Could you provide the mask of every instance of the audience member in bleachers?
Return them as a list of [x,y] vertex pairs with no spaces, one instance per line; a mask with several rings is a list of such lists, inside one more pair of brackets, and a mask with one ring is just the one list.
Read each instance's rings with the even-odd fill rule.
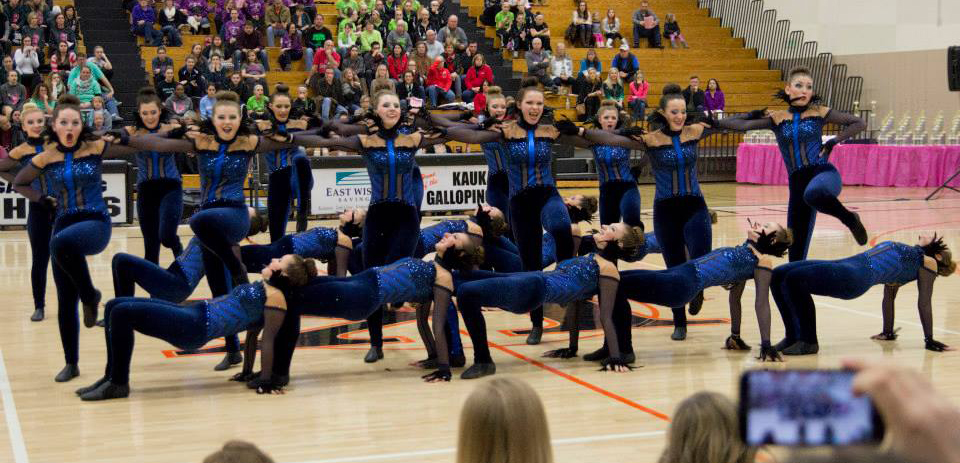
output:
[[583,80],[586,76],[587,69],[592,68],[596,70],[600,74],[603,70],[601,61],[599,60],[595,49],[591,48],[586,51],[585,58],[580,61],[580,67],[578,73],[578,80]]
[[[385,76],[389,79],[389,70],[387,67],[387,61],[382,52],[381,46],[378,42],[374,42],[371,51],[364,55],[364,65],[366,76],[368,83],[378,77],[379,68],[382,64],[387,75]],[[371,89],[371,94],[377,93],[375,92]]]
[[494,25],[497,34],[501,42],[501,46],[506,46],[510,38],[510,32],[515,19],[515,14],[511,11],[509,1],[503,1],[501,5],[501,10],[495,14]]
[[411,97],[425,100],[426,98],[425,92],[423,87],[420,83],[416,81],[415,74],[411,71],[406,71],[401,82],[397,84],[396,92],[400,101],[406,101]]
[[244,25],[241,33],[237,36],[235,45],[237,49],[234,53],[234,63],[241,62],[244,56],[248,56],[252,52],[259,60],[265,72],[269,72],[269,67],[268,56],[266,52],[262,47],[263,41],[262,36],[255,26],[253,22],[247,21]]
[[289,8],[283,4],[283,0],[273,0],[272,5],[265,11],[265,20],[268,25],[266,37],[268,47],[274,47],[276,38],[283,38],[288,32],[287,25],[291,24],[291,13]]
[[417,13],[416,17],[410,22],[408,22],[409,32],[414,42],[417,42],[426,40],[426,32],[433,29],[429,21],[429,10],[425,8],[421,8]]
[[83,67],[80,71],[78,78],[72,80],[68,80],[69,88],[69,93],[77,97],[81,104],[80,105],[81,108],[87,108],[91,107],[91,102],[95,96],[99,96],[103,93],[100,84],[94,77],[89,67]]
[[155,13],[152,6],[148,0],[138,0],[138,3],[133,8],[130,19],[131,26],[131,30],[135,35],[144,37],[146,46],[159,46],[162,42],[162,35],[159,31],[154,29],[153,25],[155,21]]
[[461,51],[465,49],[468,43],[468,39],[464,30],[458,26],[458,17],[455,15],[450,15],[445,26],[439,31],[437,39],[441,42],[445,44],[452,42],[456,50]]
[[528,25],[527,29],[528,33],[528,42],[535,38],[540,38],[542,42],[544,49],[550,51],[552,50],[549,27],[545,21],[545,16],[541,13],[536,13],[534,17],[533,23]]
[[161,46],[157,48],[157,54],[151,61],[151,68],[153,73],[155,85],[159,79],[162,79],[165,74],[166,69],[173,69],[175,65],[171,57],[167,53],[166,47]]
[[228,71],[220,54],[213,54],[210,59],[204,74],[204,79],[207,83],[216,85],[218,89],[223,87],[226,83],[228,79]]
[[620,47],[618,54],[614,56],[611,66],[618,69],[621,79],[627,81],[632,81],[636,73],[639,69],[639,61],[636,56],[631,53],[627,44],[623,43]]
[[82,35],[81,30],[79,24],[79,19],[76,13],[76,8],[72,5],[68,5],[62,9],[62,11],[65,17],[65,23],[66,27],[72,31],[77,41],[82,40]]
[[553,455],[549,429],[543,405],[535,390],[527,383],[511,377],[497,377],[479,384],[466,400],[461,411],[459,426],[456,463],[553,463]]
[[107,110],[113,115],[115,119],[119,119],[119,114],[117,108],[118,104],[113,95],[113,86],[97,65],[86,61],[80,61],[72,69],[69,73],[67,79],[67,88],[69,88],[72,82],[80,76],[82,70],[86,69],[90,71],[94,80],[98,82],[102,90],[101,94],[104,98]]
[[421,41],[416,44],[413,52],[409,57],[408,64],[413,63],[416,67],[416,73],[425,75],[433,61],[427,53],[427,48],[426,43]]
[[299,85],[297,92],[297,98],[293,101],[290,116],[290,118],[297,119],[309,118],[314,116],[317,112],[316,102],[308,96],[308,88],[303,85]]
[[77,43],[77,39],[74,32],[66,24],[66,18],[61,12],[55,16],[53,23],[48,25],[48,41],[52,43],[66,42],[71,51],[75,49]]
[[304,36],[304,50],[305,62],[312,67],[315,59],[315,51],[322,50],[326,42],[334,37],[330,30],[324,24],[324,16],[318,13],[314,18],[312,26],[305,31]]
[[192,33],[196,35],[201,33],[207,35],[211,33],[211,28],[209,19],[210,9],[207,0],[180,0],[179,7],[187,19],[187,23]]
[[645,119],[645,110],[647,106],[647,97],[650,85],[645,79],[643,71],[638,70],[635,75],[633,80],[629,83],[630,96],[628,100],[628,105],[630,109],[633,120],[639,123]]
[[603,96],[603,81],[600,73],[593,68],[588,68],[587,75],[581,84],[578,94],[576,111],[579,119],[582,123],[597,113]]
[[88,124],[93,131],[107,131],[112,129],[112,123],[113,119],[107,110],[94,110],[91,116],[90,124]]
[[353,114],[359,108],[360,102],[360,98],[365,94],[365,87],[364,83],[357,75],[353,68],[346,67],[342,73],[342,93],[343,97],[340,104],[345,108],[349,114]]
[[606,48],[613,48],[614,40],[618,40],[623,42],[623,38],[620,32],[621,23],[619,17],[617,17],[613,8],[607,10],[606,16],[602,19],[602,32],[604,36]]
[[439,0],[433,0],[429,3],[428,11],[430,18],[430,22],[432,30],[438,31],[443,27],[448,17],[446,13],[446,9],[444,3]]
[[94,55],[87,58],[87,62],[96,65],[104,74],[107,79],[112,79],[113,73],[113,67],[111,62],[105,53],[103,47],[98,45],[94,47]]
[[685,399],[676,407],[667,436],[667,444],[659,460],[660,463],[751,463],[755,461],[756,451],[745,445],[740,437],[740,430],[737,407],[729,398],[715,392],[701,391]]
[[214,35],[211,40],[210,44],[204,47],[201,53],[204,58],[208,63],[212,62],[213,55],[219,55],[221,59],[221,64],[224,70],[230,70],[235,67],[232,59],[235,50],[218,35]]
[[301,60],[304,56],[302,38],[301,33],[294,23],[288,23],[286,33],[281,40],[281,53],[278,60],[282,70],[286,72],[290,70],[293,62]]
[[323,49],[317,51],[314,55],[311,70],[310,79],[321,79],[326,69],[333,69],[336,76],[339,78],[340,74],[339,68],[341,61],[341,57],[335,47],[332,39],[329,39],[324,42]]
[[45,25],[40,21],[40,17],[36,12],[32,12],[27,15],[27,24],[20,29],[23,38],[31,37],[32,41],[32,44],[35,48],[39,56],[39,60],[42,65],[45,61],[46,37]]
[[359,38],[359,34],[355,29],[354,23],[347,23],[344,27],[344,31],[337,36],[337,47],[338,51],[342,57],[348,54],[350,48],[358,44]]
[[472,60],[472,64],[466,72],[463,79],[463,90],[461,96],[464,103],[471,103],[476,95],[482,92],[482,88],[484,83],[492,84],[494,81],[492,68],[485,63],[484,55],[478,53],[473,55]]
[[14,147],[20,145],[23,141],[23,132],[19,127],[14,125],[8,114],[0,114],[0,146],[5,152],[9,152]]
[[517,15],[506,36],[507,42],[503,45],[506,50],[512,51],[513,58],[517,58],[521,51],[525,52],[530,49],[529,30],[526,23],[526,17],[523,15]]
[[250,118],[255,119],[262,119],[267,117],[267,105],[270,99],[265,95],[264,84],[257,84],[253,86],[253,93],[246,101],[246,109]]
[[196,59],[189,55],[185,60],[185,65],[178,71],[178,80],[184,87],[185,92],[188,97],[199,99],[203,94],[205,87],[205,83],[202,71],[196,64]]
[[366,74],[366,63],[364,58],[360,53],[359,46],[355,45],[348,49],[347,54],[341,59],[341,67],[345,70],[349,68],[353,69],[356,75],[363,80]]
[[408,62],[408,58],[401,44],[394,44],[391,48],[391,53],[387,59],[387,63],[390,77],[395,80],[399,80],[407,69]]
[[245,0],[244,12],[248,21],[253,22],[254,26],[259,30],[264,29],[265,25],[264,21],[265,7],[264,0]]
[[250,87],[244,80],[241,71],[236,70],[229,74],[230,75],[227,82],[222,90],[232,91],[240,97],[240,101],[246,102],[246,101],[252,94]]
[[186,93],[184,84],[178,83],[175,88],[174,94],[169,97],[164,101],[164,105],[171,115],[180,119],[194,119],[196,116],[194,112],[193,101],[191,97]]
[[34,89],[30,102],[37,106],[42,111],[47,115],[52,115],[53,108],[55,107],[55,100],[51,98],[51,94],[49,85],[41,81]]
[[387,39],[388,48],[392,49],[398,45],[402,47],[404,53],[409,52],[412,48],[412,38],[406,30],[407,26],[406,22],[401,20],[397,24],[396,28],[388,34]]
[[532,41],[530,50],[525,53],[525,58],[527,66],[527,72],[530,77],[534,77],[543,85],[547,86],[552,85],[548,74],[548,70],[550,66],[550,54],[543,50],[541,40],[538,38]]
[[725,111],[725,96],[719,85],[718,81],[715,79],[709,79],[708,83],[708,87],[704,95],[705,99],[705,109],[709,111]]
[[432,107],[436,108],[440,104],[441,98],[445,102],[453,102],[455,98],[455,92],[451,90],[452,84],[452,79],[450,71],[444,64],[444,59],[441,57],[437,57],[429,70],[427,75],[426,88]]
[[291,21],[301,32],[305,32],[313,23],[312,17],[308,14],[303,5],[295,4],[292,14]]
[[241,74],[244,79],[244,81],[251,89],[255,84],[259,84],[266,88],[266,73],[267,71],[258,59],[256,51],[250,50],[246,55],[246,59],[240,67]]
[[68,44],[62,40],[58,45],[56,52],[52,53],[50,59],[50,72],[68,72],[76,65],[77,59],[76,53],[70,50]]
[[16,72],[19,76],[19,72],[16,67],[14,63],[13,57],[10,55],[5,55],[2,59],[2,65],[0,71],[2,71],[2,75],[5,77],[7,73],[11,71]]
[[60,95],[67,93],[67,89],[62,76],[58,73],[50,73],[48,86],[49,84],[51,95],[51,99],[55,102],[57,101]]
[[11,71],[7,73],[6,82],[0,86],[0,101],[4,106],[8,106],[14,110],[19,110],[27,100],[29,94],[25,86],[20,83],[18,73]]
[[585,1],[579,1],[576,8],[572,13],[572,21],[565,38],[575,47],[581,47],[586,48],[594,46],[592,16]]
[[427,55],[432,62],[435,57],[444,54],[444,44],[436,39],[437,35],[435,31],[431,29],[427,31],[425,43],[427,47]]
[[[220,30],[220,34],[226,43],[227,43],[234,48],[239,48],[238,38],[243,31],[245,23],[245,21],[241,16],[239,9],[234,8],[229,10],[227,21],[223,21],[223,24]],[[239,62],[239,60],[235,60],[235,64]]]
[[608,73],[608,77],[604,82],[603,87],[604,99],[615,102],[619,110],[623,110],[624,89],[620,74],[616,67],[611,67]]
[[551,85],[562,94],[568,94],[567,90],[575,85],[576,81],[573,76],[573,65],[571,57],[566,51],[564,42],[559,42],[556,46],[555,54],[550,59],[551,68],[550,72],[550,76],[552,80]]
[[207,120],[211,118],[214,104],[216,103],[215,95],[218,90],[217,85],[213,83],[207,83],[206,95],[200,99],[199,106],[199,114],[201,120]]
[[444,61],[444,66],[450,73],[452,85],[451,89],[454,90],[455,97],[459,97],[462,91],[461,82],[459,71],[460,61],[460,57],[464,54],[461,52],[457,52],[453,44],[451,43],[446,43],[444,53],[442,57]]
[[673,13],[668,13],[665,17],[663,36],[670,40],[671,48],[678,48],[678,41],[683,48],[690,48],[681,32],[675,16]]
[[374,44],[379,44],[382,46],[383,41],[382,36],[375,26],[375,24],[371,18],[364,25],[364,29],[360,34],[360,51],[363,53],[369,53],[372,49]]
[[353,11],[358,9],[358,2],[355,0],[337,0],[335,3],[335,7],[337,11],[338,17],[343,18],[349,16],[348,11]]
[[161,29],[161,34],[167,38],[167,43],[169,46],[176,47],[182,46],[182,39],[179,29],[187,24],[187,19],[185,14],[177,8],[173,0],[164,0],[164,5],[162,9],[157,12],[157,22]]
[[341,81],[336,77],[333,68],[327,68],[324,72],[323,76],[317,83],[314,89],[321,117],[326,120],[346,112],[346,108],[342,105],[343,97],[343,89]]
[[690,77],[688,86],[682,93],[687,105],[688,112],[701,112],[705,110],[705,95],[703,90],[699,87],[700,81],[698,76],[694,75]]
[[20,80],[27,86],[32,87],[35,77],[39,72],[39,68],[41,64],[40,53],[37,48],[33,46],[33,42],[31,36],[27,36],[22,38],[22,46],[15,52],[13,57]]
[[633,29],[633,47],[638,49],[640,38],[646,38],[650,48],[662,48],[658,17],[649,6],[649,1],[642,1],[638,10],[634,12],[632,17]]
[[246,441],[233,440],[225,443],[222,449],[206,457],[202,463],[275,463],[272,459],[254,445]]

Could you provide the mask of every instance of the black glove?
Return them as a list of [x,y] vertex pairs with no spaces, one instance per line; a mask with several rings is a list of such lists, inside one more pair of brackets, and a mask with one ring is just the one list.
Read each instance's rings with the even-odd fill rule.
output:
[[241,382],[245,383],[250,381],[260,375],[253,372],[247,371],[243,371],[236,374],[229,379],[230,381]]
[[432,356],[425,359],[416,362],[412,365],[420,368],[429,370],[438,368],[438,362],[436,357]]
[[829,140],[823,144],[822,151],[824,158],[828,158],[834,148],[839,142],[835,138]]
[[457,121],[462,121],[471,119],[474,115],[472,111],[462,111],[459,115]]
[[753,110],[747,113],[745,117],[746,120],[753,120],[762,119],[766,117],[767,108],[762,108],[764,109]]
[[165,133],[166,138],[174,139],[178,139],[183,138],[186,133],[187,133],[189,129],[186,125],[181,125],[178,127],[170,130]]
[[449,365],[444,365],[439,365],[439,369],[429,374],[425,375],[421,377],[425,382],[441,382],[439,381],[448,382],[451,380],[452,376]]
[[58,205],[58,201],[56,198],[49,196],[44,196],[40,198],[39,203],[51,211],[55,211]]
[[263,380],[258,378],[248,382],[248,388],[255,389],[257,394],[269,394],[276,393],[283,394],[283,387],[272,380]]
[[126,130],[120,129],[113,129],[105,132],[104,135],[109,135],[115,139],[115,143],[126,147],[129,143],[129,134]]
[[951,349],[948,346],[932,338],[925,339],[925,349],[930,351],[937,352],[943,352]]
[[447,134],[447,129],[442,127],[436,126],[431,126],[423,131],[424,133],[432,137],[445,137]]
[[761,344],[760,354],[757,360],[766,361],[783,361],[783,360],[779,352],[773,347],[769,341],[762,341]]
[[571,136],[575,136],[579,135],[580,127],[576,125],[573,121],[565,118],[557,121],[554,124],[555,127],[561,134]]
[[632,138],[641,136],[645,134],[645,132],[642,127],[638,126],[633,126],[631,127],[627,127],[621,129],[616,133],[622,136],[630,137]]
[[560,348],[562,349],[551,350],[544,353],[542,357],[551,358],[561,358],[566,359],[573,358],[577,357],[577,350],[569,348]]
[[628,370],[632,370],[636,367],[627,364],[625,360],[619,357],[615,358],[611,357],[606,359],[601,362],[602,368],[598,371],[618,371],[622,368]]
[[486,130],[497,124],[501,123],[501,121],[496,118],[492,117],[486,117],[480,125],[482,129]]

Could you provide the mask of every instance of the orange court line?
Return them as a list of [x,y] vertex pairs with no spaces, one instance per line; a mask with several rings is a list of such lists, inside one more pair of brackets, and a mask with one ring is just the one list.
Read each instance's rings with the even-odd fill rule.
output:
[[631,400],[606,390],[586,381],[530,358],[496,343],[488,341],[489,346],[506,353],[528,363],[575,383],[615,400],[649,414],[664,421],[670,422],[670,418],[666,415],[658,411],[642,405]]

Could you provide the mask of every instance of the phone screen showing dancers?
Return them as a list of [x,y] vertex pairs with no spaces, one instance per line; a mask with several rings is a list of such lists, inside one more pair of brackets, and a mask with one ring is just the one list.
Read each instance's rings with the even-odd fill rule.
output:
[[790,370],[774,371],[755,370],[745,372],[741,379],[740,404],[740,418],[741,434],[748,445],[817,446],[840,446],[879,442],[883,434],[883,422],[868,396],[855,397],[852,388],[853,372],[837,370]]

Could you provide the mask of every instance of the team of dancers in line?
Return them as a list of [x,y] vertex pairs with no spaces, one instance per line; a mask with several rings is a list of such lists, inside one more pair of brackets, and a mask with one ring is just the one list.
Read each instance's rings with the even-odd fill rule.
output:
[[[543,304],[565,305],[569,345],[543,354],[555,358],[577,357],[580,312],[595,295],[594,317],[604,336],[604,347],[583,356],[611,371],[628,371],[637,358],[632,350],[630,300],[673,307],[674,340],[686,339],[686,306],[694,316],[701,308],[706,287],[722,286],[730,290],[731,332],[725,348],[750,350],[740,336],[741,297],[746,280],[754,279],[762,361],[818,352],[813,294],[852,300],[879,283],[884,285],[882,340],[894,340],[894,300],[899,286],[916,280],[921,294],[918,303],[927,350],[942,351],[949,348],[933,338],[931,297],[935,277],[956,271],[950,252],[939,236],[923,237],[914,245],[886,241],[860,254],[836,261],[806,260],[817,212],[833,215],[846,225],[861,246],[868,237],[858,215],[839,202],[840,176],[827,159],[834,146],[864,129],[861,119],[820,105],[808,69],[795,69],[780,95],[789,109],[757,112],[721,119],[688,117],[679,86],[667,85],[647,133],[630,126],[614,105],[602,105],[590,130],[563,119],[547,125],[543,91],[525,82],[512,104],[494,87],[479,124],[403,106],[394,92],[377,93],[370,114],[347,123],[290,118],[291,98],[282,86],[270,98],[270,120],[249,124],[235,95],[219,93],[210,119],[197,128],[170,123],[156,94],[144,90],[137,100],[136,126],[97,135],[84,127],[78,103],[70,94],[61,97],[48,126],[41,111],[27,104],[21,115],[28,140],[0,162],[0,175],[31,202],[27,228],[33,253],[34,321],[43,320],[46,266],[52,260],[65,365],[54,380],[65,383],[78,375],[79,304],[86,327],[96,324],[102,295],[93,283],[84,257],[104,251],[112,229],[101,189],[102,158],[131,157],[138,166],[137,210],[145,244],[144,258],[119,252],[113,259],[114,299],[105,303],[103,321],[107,358],[103,378],[75,392],[85,401],[127,397],[135,332],[162,339],[182,349],[195,349],[224,336],[227,354],[216,370],[243,362],[242,371],[231,378],[263,393],[286,386],[303,314],[367,321],[371,344],[365,362],[383,359],[382,316],[385,308],[412,303],[428,356],[416,365],[433,371],[422,378],[427,381],[450,381],[452,367],[466,366],[457,324],[459,311],[474,346],[474,363],[460,375],[464,380],[495,374],[481,307],[495,307],[531,317],[529,344],[539,344],[543,331]],[[711,218],[697,179],[697,142],[715,130],[773,129],[789,173],[788,225],[751,223],[743,244],[712,250]],[[423,183],[415,160],[418,150],[451,140],[481,145],[488,164],[487,202],[463,220],[448,220],[420,230]],[[362,155],[373,186],[369,207],[341,213],[339,227],[306,229],[312,179],[304,147],[340,149]],[[600,181],[600,197],[560,197],[551,170],[553,144],[568,143],[592,149]],[[183,247],[176,231],[182,212],[182,184],[175,157],[187,154],[198,157],[202,206],[188,221],[195,236]],[[265,153],[270,172],[267,219],[244,205],[243,186],[253,156]],[[652,233],[645,233],[631,150],[643,150],[656,179]],[[618,261],[635,262],[652,252],[662,252],[666,270],[618,270]],[[786,329],[783,341],[771,343],[769,294],[773,295]],[[205,275],[214,299],[184,303]],[[239,246],[244,237],[269,230],[271,244]],[[588,221],[599,208],[600,228],[582,237],[579,222]],[[825,123],[844,126],[836,138],[821,143]],[[166,269],[158,265],[161,246],[170,249],[176,260]],[[285,234],[293,203],[297,206],[296,234]],[[327,275],[318,274],[317,261],[327,261]],[[244,357],[237,335],[247,331]],[[139,284],[151,297],[132,297]],[[253,371],[258,346],[261,353],[260,372]],[[790,262],[776,267],[773,260],[786,254]],[[248,272],[260,272],[261,280],[250,284]]]

